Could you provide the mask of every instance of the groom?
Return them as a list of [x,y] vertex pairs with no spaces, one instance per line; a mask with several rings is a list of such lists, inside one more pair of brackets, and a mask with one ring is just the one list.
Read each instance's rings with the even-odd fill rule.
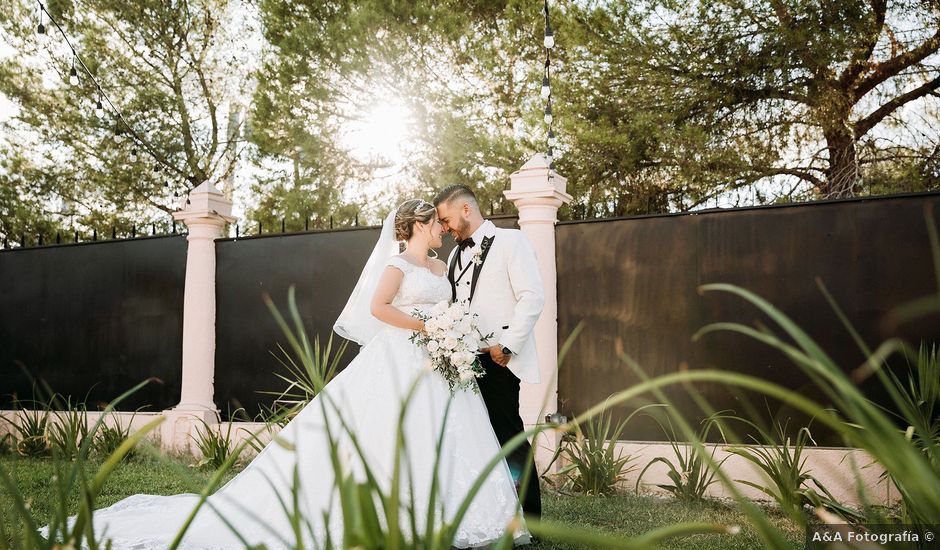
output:
[[[533,248],[520,230],[498,228],[490,221],[484,219],[473,191],[465,185],[451,185],[441,191],[434,199],[439,221],[458,243],[448,259],[448,277],[452,285],[454,301],[470,301],[470,312],[478,314],[477,323],[483,335],[494,334],[478,355],[487,373],[477,380],[496,436],[502,446],[525,429],[519,413],[520,381],[539,384],[540,380],[533,329],[544,305],[544,293]],[[506,459],[514,477],[520,481],[525,470],[529,471],[528,487],[521,499],[522,508],[527,515],[541,517],[539,482],[527,440]]]

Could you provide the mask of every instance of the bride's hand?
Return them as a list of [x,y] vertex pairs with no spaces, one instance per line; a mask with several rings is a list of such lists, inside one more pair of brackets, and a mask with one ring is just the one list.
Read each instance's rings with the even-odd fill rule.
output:
[[425,321],[418,319],[419,326],[418,327],[417,332],[425,333]]

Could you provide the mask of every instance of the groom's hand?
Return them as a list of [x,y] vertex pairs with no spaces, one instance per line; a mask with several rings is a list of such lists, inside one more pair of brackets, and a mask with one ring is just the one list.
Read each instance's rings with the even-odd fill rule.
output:
[[506,367],[508,364],[511,355],[504,354],[501,347],[497,345],[485,348],[481,351],[488,352],[493,361],[501,366]]

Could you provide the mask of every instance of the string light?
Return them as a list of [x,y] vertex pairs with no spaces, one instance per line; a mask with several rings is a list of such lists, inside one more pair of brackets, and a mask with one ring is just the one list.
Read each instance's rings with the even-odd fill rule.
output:
[[72,61],[72,65],[69,74],[69,84],[76,87],[79,83],[79,79],[77,70],[75,66],[75,56],[73,55]]
[[548,4],[547,0],[546,0],[545,5],[545,24],[544,47],[549,50],[553,48],[555,42],[549,16],[548,8]]
[[[152,145],[142,138],[128,123],[121,112],[110,99],[92,73],[61,26],[49,12],[41,0],[37,0],[39,11],[39,22],[36,29],[38,43],[44,43],[50,38],[52,29],[57,30],[70,50],[72,56],[68,79],[69,85],[78,86],[84,78],[96,90],[97,96],[94,105],[95,115],[100,118],[105,117],[106,111],[112,113],[117,123],[114,135],[115,143],[120,144],[126,141],[126,137],[130,136],[135,145],[131,151],[130,158],[131,162],[137,163],[142,154],[147,154],[160,163],[160,156],[155,151]],[[154,175],[160,172],[159,164],[154,165]],[[48,28],[44,23],[44,15],[49,23]],[[79,75],[79,68],[84,73],[80,79]],[[169,185],[164,181],[164,187]]]
[[551,179],[551,170],[553,169],[554,157],[554,152],[557,141],[553,128],[553,121],[551,79],[551,51],[555,43],[554,36],[550,20],[550,16],[548,0],[545,0],[544,5],[545,31],[543,44],[546,50],[545,55],[544,69],[541,90],[541,97],[547,102],[544,111],[544,121],[548,126],[548,130],[546,144],[546,159],[549,165],[549,176]]
[[43,22],[43,13],[40,9],[39,16],[39,22],[37,28],[37,37],[40,43],[44,43],[48,37],[47,30]]

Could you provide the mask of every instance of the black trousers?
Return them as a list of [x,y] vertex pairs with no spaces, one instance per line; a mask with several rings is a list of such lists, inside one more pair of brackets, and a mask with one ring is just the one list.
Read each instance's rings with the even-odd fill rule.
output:
[[[500,444],[503,445],[525,429],[519,411],[520,380],[507,368],[499,365],[486,353],[479,356],[486,371],[485,375],[477,379],[481,394],[486,405],[491,423]],[[525,442],[506,458],[509,466],[518,484],[527,470],[529,474],[528,485],[524,494],[519,495],[524,514],[537,517],[541,517],[541,503],[539,482],[529,442]]]

